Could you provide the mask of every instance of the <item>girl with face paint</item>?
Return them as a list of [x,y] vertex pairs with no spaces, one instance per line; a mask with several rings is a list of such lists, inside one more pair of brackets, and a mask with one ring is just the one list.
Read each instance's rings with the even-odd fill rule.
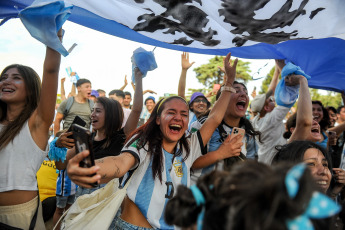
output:
[[[118,178],[136,169],[135,175],[132,179],[127,190],[127,197],[124,202],[124,207],[121,215],[116,221],[115,225],[116,229],[151,229],[174,229],[174,226],[169,225],[165,222],[163,213],[166,203],[173,195],[179,184],[190,185],[190,167],[205,149],[205,145],[216,128],[221,122],[226,110],[226,106],[229,102],[231,91],[224,91],[210,113],[209,118],[199,131],[187,137],[185,133],[188,126],[188,104],[182,97],[174,96],[163,99],[157,103],[147,123],[136,130],[128,139],[120,155],[113,157],[109,157],[96,161],[96,166],[88,169],[79,167],[79,163],[88,153],[87,151],[80,153],[70,160],[68,166],[68,174],[75,183],[82,186],[88,186],[97,181],[106,182],[114,178]],[[236,72],[237,58],[233,65],[229,65],[230,55],[228,54],[224,61],[229,73],[226,85],[230,88],[233,84]]]

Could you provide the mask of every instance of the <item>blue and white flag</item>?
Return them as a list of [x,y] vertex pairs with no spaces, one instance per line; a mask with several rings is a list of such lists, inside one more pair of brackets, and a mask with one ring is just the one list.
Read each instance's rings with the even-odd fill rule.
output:
[[[301,67],[310,77],[309,86],[312,87],[337,91],[345,90],[345,5],[344,0],[215,0],[177,0],[173,1],[159,0],[104,0],[100,1],[92,0],[64,0],[74,6],[69,20],[87,27],[120,37],[139,42],[161,47],[183,51],[216,55],[226,55],[230,50],[233,56],[256,59],[285,59]],[[12,17],[16,12],[8,5],[14,5],[18,8],[29,6],[33,0],[11,0],[0,3],[0,18]]]

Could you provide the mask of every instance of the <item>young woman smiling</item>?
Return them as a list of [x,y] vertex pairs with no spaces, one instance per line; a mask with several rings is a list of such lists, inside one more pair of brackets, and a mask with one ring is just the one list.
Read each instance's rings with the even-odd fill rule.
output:
[[[31,68],[26,66],[16,64],[6,67],[2,72],[0,76],[0,185],[0,222],[15,227],[25,229],[29,229],[30,224],[37,227],[34,229],[45,229],[42,216],[41,206],[39,201],[36,174],[47,154],[48,146],[48,132],[54,118],[54,113],[57,93],[59,68],[60,64],[60,54],[54,50],[47,47],[43,70],[42,86],[39,77],[35,71]],[[62,38],[61,29],[57,35]]]
[[232,66],[229,64],[230,54],[224,60],[224,64],[229,73],[226,84],[230,89],[223,92],[221,96],[210,113],[209,117],[200,130],[194,133],[189,137],[184,136],[188,126],[188,104],[184,99],[178,96],[174,96],[160,100],[155,107],[147,123],[136,130],[129,138],[122,152],[119,156],[104,158],[96,161],[96,166],[88,169],[79,167],[79,162],[89,153],[85,150],[70,160],[68,166],[68,173],[70,177],[76,184],[87,187],[98,180],[103,183],[112,179],[121,177],[130,171],[137,170],[135,176],[131,181],[127,190],[127,197],[124,202],[124,208],[120,218],[116,219],[115,229],[149,229],[155,228],[166,229],[174,229],[174,227],[166,224],[163,213],[166,203],[173,195],[176,188],[179,184],[190,185],[190,168],[194,161],[199,157],[209,139],[216,128],[221,122],[229,101],[236,72],[237,58]]

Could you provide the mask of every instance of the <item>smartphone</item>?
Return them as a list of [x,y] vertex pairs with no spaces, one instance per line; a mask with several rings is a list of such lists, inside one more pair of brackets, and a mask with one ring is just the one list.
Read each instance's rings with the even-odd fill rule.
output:
[[255,91],[256,90],[256,86],[255,85],[253,90]]
[[[89,168],[95,165],[94,155],[92,145],[91,132],[87,129],[86,128],[76,124],[71,125],[73,133],[73,137],[75,141],[75,145],[76,153],[79,153],[85,150],[89,150],[89,155],[81,161],[79,162],[79,166],[83,168]],[[98,185],[97,181],[96,183],[92,184],[90,184],[94,187],[98,186]],[[94,174],[90,176],[94,176],[96,174]]]
[[245,134],[245,130],[241,128],[236,127],[235,126],[232,130],[230,139],[232,139],[239,135],[241,136],[238,140],[238,141],[236,142],[241,143]]
[[[75,124],[79,125],[80,126],[84,127],[86,126],[86,122],[81,118],[77,115],[76,115],[71,125],[67,131],[67,132],[71,132],[72,130],[72,125]],[[67,136],[67,138],[73,138],[73,135],[69,135],[71,136]]]
[[87,129],[79,125],[75,124],[71,125],[73,133],[73,139],[74,137],[75,141],[76,152],[79,153],[85,150],[89,150],[90,152],[89,156],[83,159],[84,160],[80,162],[80,167],[87,168],[89,168],[95,165],[93,152],[92,149],[91,132]]

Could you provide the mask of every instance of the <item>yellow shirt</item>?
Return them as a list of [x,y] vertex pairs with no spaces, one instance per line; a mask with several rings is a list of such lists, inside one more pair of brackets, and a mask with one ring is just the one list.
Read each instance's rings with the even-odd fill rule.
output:
[[56,171],[55,161],[44,160],[38,172],[37,173],[37,179],[40,198],[41,202],[47,198],[50,197],[56,196],[56,182],[58,175]]

